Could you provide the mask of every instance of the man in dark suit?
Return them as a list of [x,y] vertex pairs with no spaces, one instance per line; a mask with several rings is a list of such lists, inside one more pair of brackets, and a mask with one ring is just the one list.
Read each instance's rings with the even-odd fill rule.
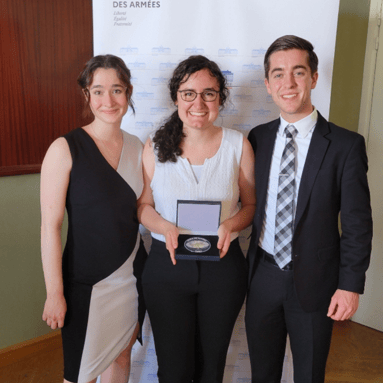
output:
[[280,118],[253,129],[248,136],[256,155],[255,168],[257,205],[248,257],[251,272],[246,314],[246,324],[253,383],[280,383],[287,336],[289,334],[293,358],[295,383],[324,383],[325,367],[330,345],[333,320],[348,320],[357,310],[359,296],[363,291],[371,250],[372,224],[369,191],[367,180],[367,158],[363,136],[339,127],[325,120],[311,103],[311,90],[315,88],[318,78],[318,59],[310,42],[295,36],[282,36],[270,46],[265,56],[265,82],[267,90],[280,110]]

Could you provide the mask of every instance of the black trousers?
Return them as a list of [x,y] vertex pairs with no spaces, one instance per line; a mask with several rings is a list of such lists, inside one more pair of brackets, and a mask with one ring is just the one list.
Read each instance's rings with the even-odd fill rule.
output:
[[204,261],[177,260],[175,267],[171,262],[169,254],[163,242],[153,239],[152,247],[143,274],[143,286],[144,296],[152,327],[158,363],[158,377],[160,383],[222,383],[227,351],[235,322],[244,301],[247,288],[248,268],[237,239],[233,241],[226,256],[218,262]]
[[293,270],[283,271],[270,263],[260,260],[252,280],[248,294],[245,321],[252,373],[252,383],[280,383],[281,379],[286,343],[287,334],[289,334],[293,360],[295,383],[324,383],[325,368],[331,340],[333,320],[327,317],[328,307],[324,307],[321,311],[309,313],[303,311],[297,298],[294,283]]

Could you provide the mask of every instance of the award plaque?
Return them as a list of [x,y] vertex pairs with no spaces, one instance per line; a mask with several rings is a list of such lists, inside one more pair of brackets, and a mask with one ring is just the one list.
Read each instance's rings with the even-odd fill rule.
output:
[[212,201],[177,200],[177,226],[179,230],[178,245],[175,257],[176,259],[191,260],[199,260],[218,261],[220,260],[218,247],[217,249],[218,237],[217,232],[220,224],[221,202]]

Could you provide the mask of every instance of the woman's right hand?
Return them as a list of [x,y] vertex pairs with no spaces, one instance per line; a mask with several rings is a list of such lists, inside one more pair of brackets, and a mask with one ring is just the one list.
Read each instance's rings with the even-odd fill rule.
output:
[[179,231],[177,227],[171,223],[166,221],[166,225],[163,234],[165,236],[166,244],[166,249],[169,251],[171,259],[173,265],[176,265],[175,252],[175,250],[178,246],[178,241]]
[[64,321],[67,309],[66,301],[63,294],[57,294],[52,296],[48,296],[45,303],[43,312],[42,319],[47,322],[47,325],[54,329],[58,328],[62,328],[64,324]]

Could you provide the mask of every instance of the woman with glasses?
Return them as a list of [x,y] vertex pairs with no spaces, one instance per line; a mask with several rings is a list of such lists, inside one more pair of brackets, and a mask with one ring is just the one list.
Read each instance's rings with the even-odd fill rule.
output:
[[[100,374],[102,383],[125,383],[129,380],[130,354],[144,316],[143,301],[139,299],[140,275],[146,255],[138,231],[137,200],[143,189],[141,157],[143,147],[139,139],[121,130],[121,122],[129,107],[133,109],[131,75],[123,60],[113,55],[93,57],[85,66],[78,79],[85,101],[85,112],[94,119],[89,125],[75,129],[52,143],[44,159],[41,172],[42,256],[47,295],[43,318],[52,329],[61,328],[64,356],[64,382],[94,383]],[[68,215],[68,236],[63,256],[61,252],[61,228],[66,208]]]
[[[139,202],[138,216],[140,220],[152,233],[152,246],[143,274],[144,295],[153,331],[158,363],[158,377],[160,383],[215,383],[222,382],[227,351],[235,322],[244,300],[247,287],[247,265],[238,241],[238,232],[245,228],[251,223],[255,209],[254,174],[254,158],[252,149],[247,139],[239,132],[221,127],[214,124],[228,96],[226,81],[217,64],[203,56],[192,56],[180,63],[174,72],[169,84],[171,97],[177,109],[160,129],[147,140],[143,154],[144,190]],[[176,226],[177,200],[218,201],[222,203],[218,233],[219,261],[175,259],[175,250],[178,246],[179,231]]]

